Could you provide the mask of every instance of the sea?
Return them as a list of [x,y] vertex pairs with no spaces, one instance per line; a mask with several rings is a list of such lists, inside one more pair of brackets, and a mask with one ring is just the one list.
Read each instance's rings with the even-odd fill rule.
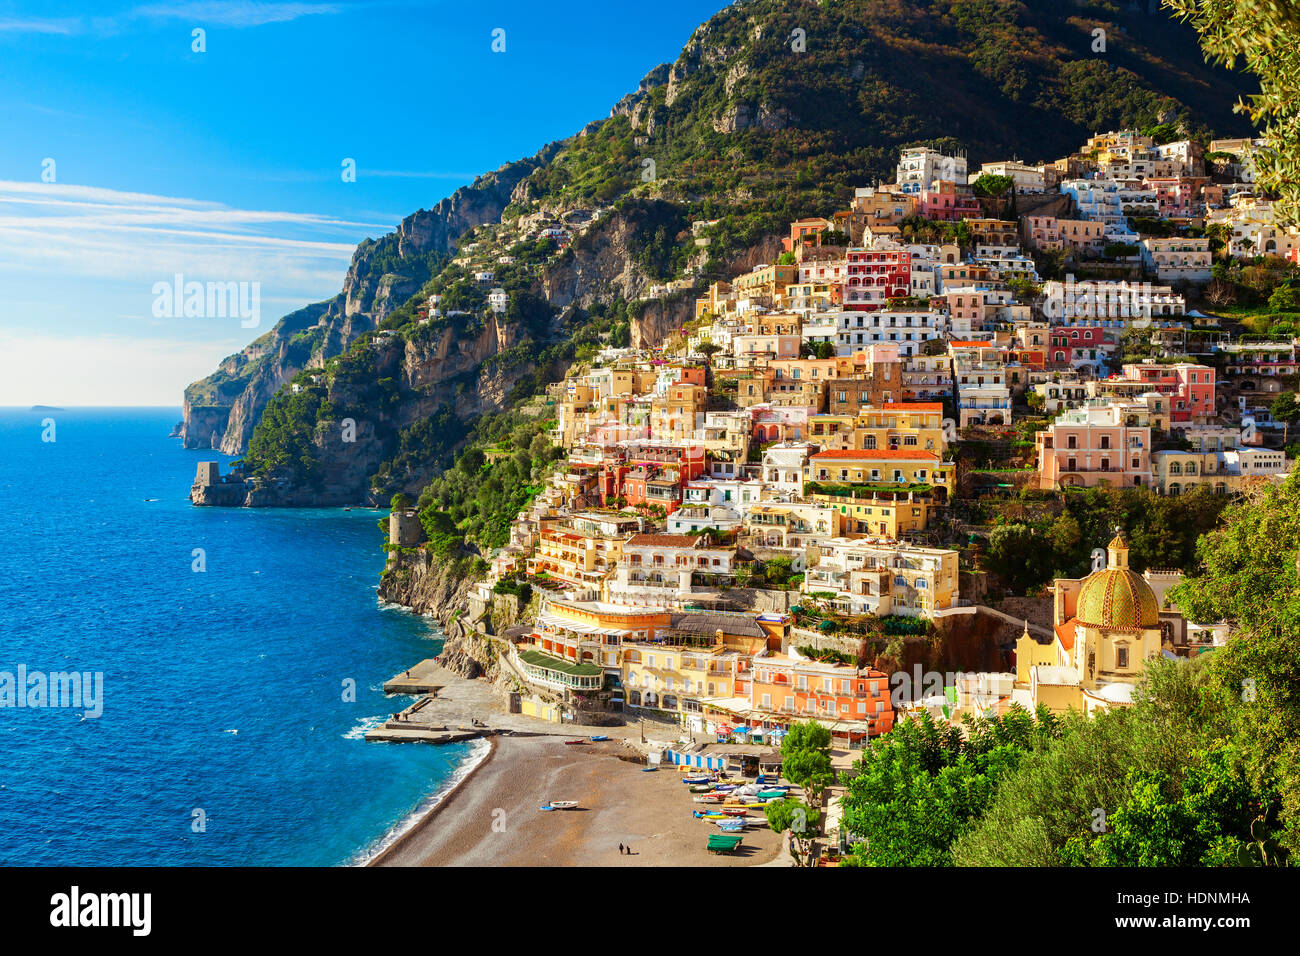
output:
[[[411,702],[410,698],[384,696],[382,682],[441,648],[434,623],[377,599],[385,510],[195,508],[186,498],[199,461],[232,460],[210,450],[186,450],[169,434],[181,415],[178,408],[0,409],[0,835],[0,865],[348,865],[363,862],[447,791],[481,753],[475,745],[367,744],[362,734]],[[85,674],[80,700],[48,674]]]

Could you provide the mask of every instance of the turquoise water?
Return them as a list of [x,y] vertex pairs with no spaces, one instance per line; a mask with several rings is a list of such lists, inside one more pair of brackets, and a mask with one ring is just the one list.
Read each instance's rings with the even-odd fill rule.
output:
[[[0,672],[74,671],[103,673],[103,715],[83,719],[84,708],[0,708],[0,865],[328,865],[353,862],[450,780],[470,754],[469,747],[366,744],[360,732],[409,703],[409,698],[384,698],[381,682],[440,647],[424,619],[377,604],[375,589],[383,561],[377,511],[194,509],[186,497],[198,460],[230,460],[210,451],[187,451],[167,435],[180,416],[177,409],[76,409],[38,412],[0,408]],[[45,418],[54,419],[54,442],[41,441]],[[346,680],[355,681],[355,702],[343,701]],[[207,571],[192,569],[201,547]]]

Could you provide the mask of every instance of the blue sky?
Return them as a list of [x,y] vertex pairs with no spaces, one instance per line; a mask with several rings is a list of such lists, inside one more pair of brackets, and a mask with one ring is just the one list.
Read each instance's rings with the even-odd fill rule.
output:
[[[493,2],[168,2],[59,4],[0,1],[0,405],[179,404],[182,388],[266,330],[286,312],[337,293],[356,242],[385,233],[416,208],[427,208],[473,178],[599,118],[654,65],[673,60],[695,27],[725,5],[724,0]],[[154,286],[179,273],[188,281],[257,283],[261,321],[159,315]],[[343,160],[355,160],[356,182],[343,182]],[[495,29],[504,30],[505,53],[491,50]],[[203,52],[195,52],[195,29],[203,29]]]

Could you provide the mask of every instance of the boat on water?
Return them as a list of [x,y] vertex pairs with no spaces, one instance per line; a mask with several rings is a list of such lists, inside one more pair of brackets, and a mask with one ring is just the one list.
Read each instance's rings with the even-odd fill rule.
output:
[[577,808],[580,804],[576,801],[560,801],[551,801],[550,808],[554,810],[568,810]]

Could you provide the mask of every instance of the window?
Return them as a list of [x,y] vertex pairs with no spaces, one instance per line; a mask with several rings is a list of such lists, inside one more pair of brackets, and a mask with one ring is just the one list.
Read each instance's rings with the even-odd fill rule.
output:
[[1117,668],[1124,669],[1128,667],[1128,647],[1118,647],[1116,650],[1116,658]]

